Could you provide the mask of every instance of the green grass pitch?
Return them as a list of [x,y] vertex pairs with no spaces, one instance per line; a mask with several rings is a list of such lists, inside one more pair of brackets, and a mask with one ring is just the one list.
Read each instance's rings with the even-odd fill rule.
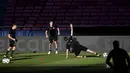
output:
[[[0,62],[0,67],[9,67],[14,66],[12,67],[23,66],[73,66],[71,65],[76,66],[84,66],[94,64],[98,64],[103,63],[105,62],[105,58],[99,57],[94,57],[80,58],[76,58],[73,54],[69,54],[69,56],[66,60],[65,55],[65,53],[60,53],[56,55],[57,54],[53,53],[49,55],[46,53],[24,53],[20,54],[20,53],[18,54],[14,54],[14,58],[11,59],[11,63],[9,64],[2,64],[4,63]],[[2,53],[1,55],[0,53],[0,57],[1,61],[3,57],[4,58]],[[82,54],[85,55],[90,56],[93,54],[85,53],[87,54]]]
[[[65,55],[65,51],[64,53],[62,52],[58,52],[60,53],[56,55],[55,53],[51,53],[51,55],[49,55],[46,53],[20,53],[14,54],[14,58],[11,59],[11,63],[7,64],[2,64],[4,63],[0,62],[0,66],[1,68],[4,67],[2,68],[9,67],[7,68],[12,67],[17,67],[15,68],[19,67],[17,68],[22,67],[36,67],[34,68],[38,67],[36,68],[41,67],[54,67],[58,69],[58,65],[60,68],[61,66],[64,67],[64,66],[67,67],[82,67],[81,71],[82,70],[86,70],[88,69],[92,71],[98,70],[99,71],[108,70],[105,67],[105,58],[101,57],[92,57],[92,54],[82,52],[81,55],[86,55],[89,57],[85,58],[76,58],[73,54],[69,54],[69,56],[66,60]],[[2,62],[3,57],[4,59],[2,52],[0,55],[0,59]],[[110,71],[109,69],[107,72]],[[78,68],[77,69],[78,71]]]

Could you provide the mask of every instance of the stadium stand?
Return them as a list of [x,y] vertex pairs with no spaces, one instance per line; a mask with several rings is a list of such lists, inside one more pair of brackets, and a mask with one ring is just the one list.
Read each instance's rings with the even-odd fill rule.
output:
[[[63,27],[64,28],[59,28],[63,31],[65,31],[65,34],[70,35],[67,33],[69,23],[73,23],[74,27],[86,27],[84,28],[76,28],[76,30],[74,30],[76,34],[81,35],[81,32],[84,36],[85,34],[89,35],[92,34],[96,35],[103,34],[113,34],[115,35],[120,33],[121,34],[126,34],[123,32],[127,32],[129,35],[130,33],[128,31],[129,28],[123,28],[125,26],[130,26],[130,6],[128,2],[128,0],[119,1],[117,0],[83,0],[1,0],[6,2],[3,3],[3,5],[4,11],[0,13],[1,18],[0,19],[1,26],[5,26],[5,27],[0,28],[1,33],[4,37],[5,36],[8,30],[4,31],[2,31],[8,28],[6,26],[10,26],[14,23],[18,25],[20,27],[20,26],[25,27],[30,27],[30,28],[18,28],[19,32],[22,33],[20,32],[26,33],[24,31],[28,31],[35,30],[31,32],[37,32],[37,35],[39,32],[39,35],[44,32],[44,31],[48,25],[50,20],[53,20],[59,27]],[[97,26],[100,27],[107,27],[105,28],[96,28]],[[123,26],[123,27],[119,28],[115,27],[117,26]],[[33,28],[35,27],[45,27],[43,28]],[[126,31],[120,31],[121,30],[123,30],[126,29]],[[111,27],[112,26],[112,28],[108,28],[109,26]],[[114,27],[118,28],[117,29],[113,28]],[[24,30],[23,31],[20,31],[22,29]],[[117,31],[119,32],[115,32],[115,30]],[[1,6],[0,6],[1,8],[3,7]]]
[[6,9],[4,25],[9,25],[13,23],[14,22],[19,25],[24,25],[28,24],[37,25],[41,24],[46,25],[50,20],[54,20],[56,24],[61,25],[65,25],[71,23],[72,23],[78,27],[80,26],[84,27],[89,26],[111,26],[116,25],[114,26],[129,25],[130,23],[130,9],[128,3],[127,5],[127,0],[125,0],[121,2],[116,2],[117,0],[79,0],[8,0],[8,5]]

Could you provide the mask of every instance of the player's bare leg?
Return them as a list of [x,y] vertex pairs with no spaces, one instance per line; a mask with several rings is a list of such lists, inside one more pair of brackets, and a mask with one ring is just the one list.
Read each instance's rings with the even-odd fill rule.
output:
[[55,54],[58,54],[58,45],[57,41],[54,41],[56,50]]
[[98,53],[88,49],[87,48],[87,52],[91,53],[97,56],[100,56],[100,54],[98,54]]
[[52,43],[49,43],[49,50],[48,54],[51,54],[51,49]]
[[87,52],[94,54],[95,54],[97,53],[88,49]]
[[12,49],[10,58],[14,57],[13,56],[14,50],[15,52],[16,47],[14,46]]
[[8,55],[9,51],[13,48],[11,47],[10,46],[7,50],[5,55],[4,56],[4,57],[8,57]]

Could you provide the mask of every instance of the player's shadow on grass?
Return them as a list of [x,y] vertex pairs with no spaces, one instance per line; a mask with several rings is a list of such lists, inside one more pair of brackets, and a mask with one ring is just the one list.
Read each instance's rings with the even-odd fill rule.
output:
[[40,55],[28,55],[18,56],[13,58],[12,61],[21,60],[31,59],[35,57],[42,56],[44,56],[42,54]]
[[46,56],[42,54],[38,55],[25,55],[21,57],[31,57],[32,58],[40,56]]
[[18,57],[20,58],[14,58],[10,60],[12,61],[21,60],[32,59],[31,57],[20,57],[22,58]]

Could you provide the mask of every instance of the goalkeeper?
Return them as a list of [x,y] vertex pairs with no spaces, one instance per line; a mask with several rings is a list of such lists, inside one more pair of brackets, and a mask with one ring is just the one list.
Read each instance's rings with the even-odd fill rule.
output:
[[80,52],[82,51],[86,51],[93,54],[97,56],[101,56],[101,54],[99,54],[89,49],[84,46],[80,45],[80,44],[77,40],[77,39],[73,37],[73,26],[74,25],[70,24],[71,31],[71,35],[69,39],[67,40],[66,49],[66,58],[68,58],[69,51],[72,53],[74,53],[76,57],[87,57],[85,56],[79,56]]

